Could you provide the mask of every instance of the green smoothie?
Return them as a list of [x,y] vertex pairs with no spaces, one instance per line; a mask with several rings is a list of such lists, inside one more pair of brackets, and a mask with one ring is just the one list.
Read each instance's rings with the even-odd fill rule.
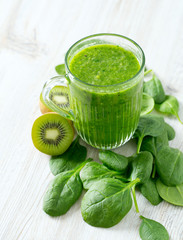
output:
[[137,59],[133,53],[118,46],[114,45],[102,44],[104,45],[97,45],[86,48],[75,55],[70,64],[70,70],[76,77],[85,82],[96,85],[110,85],[120,83],[125,81],[133,77],[140,69],[140,65]]
[[142,74],[133,81],[127,81],[136,75],[140,69],[140,65],[135,55],[130,51],[116,45],[104,44],[100,44],[88,47],[76,53],[69,63],[69,68],[72,74],[80,80],[80,81],[71,82],[69,86],[71,94],[71,108],[76,118],[74,124],[79,135],[87,142],[91,145],[98,148],[109,149],[119,146],[129,140],[136,128],[139,118],[141,105],[142,91]]

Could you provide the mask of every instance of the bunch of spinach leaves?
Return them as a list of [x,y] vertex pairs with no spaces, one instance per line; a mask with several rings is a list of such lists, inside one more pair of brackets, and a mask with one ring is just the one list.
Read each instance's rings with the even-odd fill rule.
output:
[[[81,208],[83,219],[90,225],[98,227],[110,227],[116,224],[124,217],[131,207],[131,191],[134,201],[136,211],[139,212],[135,194],[136,188],[140,191],[147,200],[153,205],[158,205],[163,199],[167,200],[167,198],[163,197],[156,182],[159,182],[162,177],[161,170],[168,168],[169,163],[165,162],[162,168],[157,164],[159,158],[159,155],[164,148],[169,148],[169,141],[175,137],[175,131],[170,125],[166,123],[162,117],[151,114],[146,116],[141,117],[134,136],[137,140],[137,153],[131,156],[127,157],[108,150],[99,151],[99,159],[103,164],[92,162],[87,163],[80,172],[80,177],[83,183],[84,188],[88,190],[82,201]],[[165,235],[165,239],[169,239],[168,234],[162,225],[152,220],[144,218],[142,223],[140,232],[142,239],[145,239],[147,233],[144,229],[150,224],[152,224],[152,230],[150,226],[149,232],[154,238],[157,237],[156,230],[159,231],[159,239]],[[168,200],[170,202],[174,204],[176,199],[174,196],[172,201]],[[173,171],[167,174],[172,174],[172,178],[175,178]],[[182,163],[181,155],[178,166]],[[178,198],[178,204],[181,205],[181,200]],[[177,190],[183,189],[181,184]],[[179,173],[179,180],[182,181],[181,177]],[[177,154],[171,154],[171,158]]]
[[[179,121],[179,122],[183,124],[183,123],[180,119],[178,112],[179,112],[179,103],[176,97],[175,96],[167,95],[166,95],[162,84],[160,80],[155,74],[152,70],[147,70],[144,75],[149,75],[150,73],[152,77],[151,78],[149,81],[145,81],[143,85],[143,93],[147,95],[144,96],[143,94],[143,101],[141,116],[148,113],[152,111],[154,107],[158,112],[169,115],[174,115]],[[150,97],[154,99],[155,104],[153,107],[153,103],[151,99],[150,101]],[[147,108],[147,112],[146,110]]]
[[[169,147],[169,141],[173,140],[175,136],[175,131],[170,125],[166,123],[162,117],[156,116],[151,114],[146,116],[141,117],[139,124],[134,135],[134,138],[137,138],[137,152],[141,151],[142,152],[146,151],[150,152],[153,156],[153,168],[150,179],[144,183],[139,186],[140,191],[144,196],[148,200],[154,205],[159,204],[163,199],[175,205],[181,205],[183,193],[182,189],[183,179],[183,154],[180,150]],[[154,122],[154,120],[159,121],[159,124],[156,124],[156,128],[150,129],[152,128],[147,126],[152,123],[150,121]],[[159,134],[157,134],[157,131],[159,127]]]
[[[43,200],[43,210],[48,214],[52,216],[58,216],[66,213],[77,200],[80,196],[83,188],[87,191],[82,200],[81,207],[81,211],[83,218],[88,224],[98,227],[111,227],[118,223],[130,210],[132,206],[132,196],[137,212],[139,211],[135,193],[137,188],[152,205],[158,205],[162,199],[176,205],[183,205],[181,191],[183,191],[182,185],[183,183],[183,155],[180,151],[169,147],[169,141],[175,137],[175,131],[170,125],[166,123],[162,117],[150,114],[141,117],[133,138],[137,139],[137,152],[131,156],[127,157],[108,150],[99,151],[99,159],[102,163],[98,163],[90,159],[86,160],[87,151],[85,147],[79,144],[79,136],[75,139],[68,150],[63,154],[59,156],[51,157],[50,162],[50,168],[55,177],[50,184]],[[141,234],[143,237],[143,228],[141,227]]]

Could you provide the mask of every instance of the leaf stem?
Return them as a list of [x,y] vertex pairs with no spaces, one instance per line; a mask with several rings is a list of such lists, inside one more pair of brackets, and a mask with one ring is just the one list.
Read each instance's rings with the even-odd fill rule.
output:
[[178,114],[175,115],[180,123],[183,124],[183,123],[180,118]]
[[152,69],[148,70],[144,72],[144,76],[145,76],[151,72],[152,72]]
[[137,151],[136,153],[138,154],[140,151],[141,146],[143,138],[143,136],[139,137],[141,138],[138,138]]
[[137,178],[136,179],[132,181],[128,184],[128,188],[130,188],[134,186],[135,185],[141,181],[139,180],[141,179]]
[[114,175],[115,178],[120,180],[124,182],[129,182],[129,180],[120,175]]
[[156,167],[155,162],[153,166],[152,178],[155,178],[156,171]]
[[91,158],[89,158],[86,160],[73,170],[75,170],[75,174],[77,172],[81,172],[80,171],[87,163],[92,161],[94,159]]
[[139,210],[136,198],[135,190],[135,186],[133,186],[132,189],[132,193],[135,206],[137,214],[138,212],[139,214]]

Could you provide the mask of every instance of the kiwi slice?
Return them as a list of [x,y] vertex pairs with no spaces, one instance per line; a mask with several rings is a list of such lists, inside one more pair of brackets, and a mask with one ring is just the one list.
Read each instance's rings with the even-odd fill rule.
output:
[[68,148],[71,144],[74,136],[74,130],[70,122],[58,114],[56,113],[46,113],[35,120],[35,121],[32,128],[32,140],[35,147],[40,151],[46,154],[51,155],[58,155],[64,153]]
[[[69,109],[70,111],[69,95],[69,91],[68,87],[64,86],[56,86],[52,88],[49,95],[50,99],[60,108],[62,108],[68,111]],[[43,114],[48,112],[52,112],[52,110],[48,107],[44,101],[41,92],[40,99],[40,109]]]

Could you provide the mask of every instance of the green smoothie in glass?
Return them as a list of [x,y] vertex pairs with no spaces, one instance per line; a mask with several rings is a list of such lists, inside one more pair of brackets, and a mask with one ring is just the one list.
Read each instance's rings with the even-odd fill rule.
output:
[[79,135],[89,144],[97,148],[104,149],[110,149],[115,148],[123,144],[131,138],[137,126],[139,119],[141,107],[142,93],[142,86],[144,74],[144,66],[145,60],[143,52],[137,44],[128,38],[119,35],[111,34],[98,34],[83,39],[74,44],[68,51],[65,58],[66,72],[66,76],[70,93],[71,116],[73,116],[74,125]]
[[100,44],[102,45],[97,45],[86,48],[81,51],[74,56],[70,64],[70,70],[76,77],[85,82],[96,85],[111,85],[123,82],[133,77],[140,69],[140,65],[137,59],[133,53],[119,46],[112,45],[106,44]]

